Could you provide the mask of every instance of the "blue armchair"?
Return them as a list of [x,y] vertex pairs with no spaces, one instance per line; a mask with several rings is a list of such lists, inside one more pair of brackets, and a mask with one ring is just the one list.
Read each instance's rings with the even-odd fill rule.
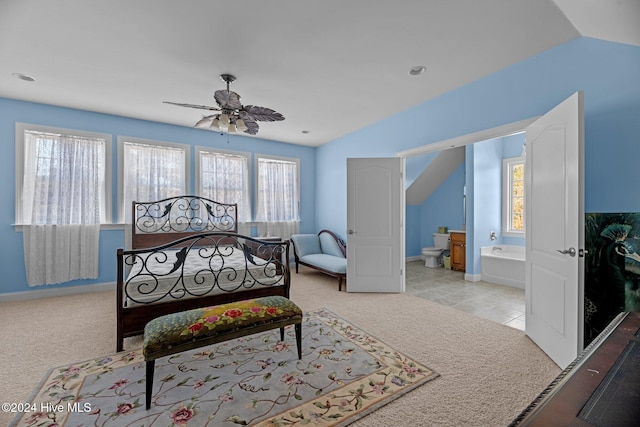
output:
[[296,268],[297,274],[299,264],[304,265],[317,270],[334,277],[338,277],[339,289],[341,292],[343,281],[346,281],[347,262],[346,253],[346,247],[343,241],[332,232],[328,230],[323,230],[316,234],[296,234],[291,236],[291,241],[293,245]]

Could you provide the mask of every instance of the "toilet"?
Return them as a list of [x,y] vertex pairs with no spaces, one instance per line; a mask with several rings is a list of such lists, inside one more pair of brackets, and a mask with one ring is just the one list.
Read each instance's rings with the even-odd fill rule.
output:
[[440,267],[443,265],[443,258],[442,256],[444,251],[449,249],[450,245],[450,237],[448,233],[445,234],[441,233],[433,233],[434,243],[435,247],[428,247],[422,249],[422,254],[425,259],[425,266],[433,268]]

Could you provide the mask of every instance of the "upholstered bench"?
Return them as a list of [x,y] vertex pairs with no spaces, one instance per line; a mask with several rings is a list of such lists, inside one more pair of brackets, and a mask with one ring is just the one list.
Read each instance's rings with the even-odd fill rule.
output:
[[154,319],[147,323],[144,330],[143,355],[146,362],[146,409],[150,408],[151,402],[155,360],[161,357],[268,330],[280,328],[280,339],[284,341],[284,326],[294,324],[298,356],[300,360],[302,355],[301,340],[301,326],[303,314],[300,308],[287,298],[280,296],[268,296],[259,298],[191,310],[165,315]]

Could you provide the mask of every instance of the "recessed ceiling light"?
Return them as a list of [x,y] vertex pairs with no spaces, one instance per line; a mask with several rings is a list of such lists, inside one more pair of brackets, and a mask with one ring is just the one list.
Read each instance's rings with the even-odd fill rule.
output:
[[422,74],[426,71],[426,67],[422,65],[418,65],[411,68],[410,67],[409,73],[410,75],[415,76]]
[[12,73],[13,76],[17,78],[22,80],[31,82],[35,81],[35,78],[32,77],[21,73]]

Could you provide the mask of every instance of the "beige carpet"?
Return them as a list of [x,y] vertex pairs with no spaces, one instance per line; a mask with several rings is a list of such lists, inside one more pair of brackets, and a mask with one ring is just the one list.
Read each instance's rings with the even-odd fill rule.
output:
[[[326,307],[387,343],[440,373],[441,377],[426,384],[353,424],[357,426],[505,426],[559,374],[560,370],[523,332],[406,294],[353,294],[337,291],[337,280],[303,267],[300,274],[292,274],[292,298],[305,312]],[[2,402],[25,402],[38,383],[50,368],[115,352],[115,291],[45,299],[0,303],[0,394]],[[135,338],[125,341],[125,349],[139,348],[141,340]],[[0,425],[7,425],[13,418],[13,414],[0,412]]]

